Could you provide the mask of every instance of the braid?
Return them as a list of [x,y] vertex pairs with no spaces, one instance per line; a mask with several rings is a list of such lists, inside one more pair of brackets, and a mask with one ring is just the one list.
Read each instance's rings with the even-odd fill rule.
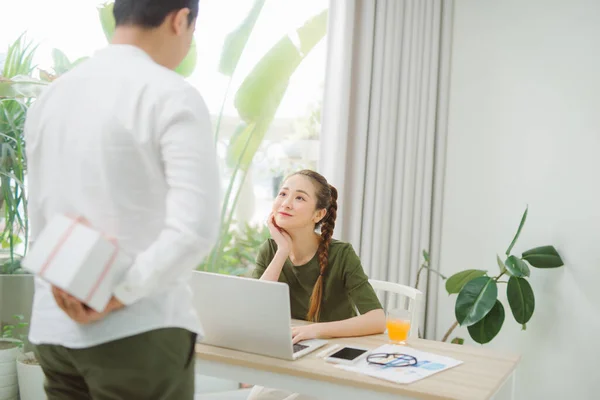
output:
[[317,322],[319,319],[323,293],[323,285],[324,276],[328,263],[329,249],[335,225],[337,213],[337,200],[338,194],[335,187],[328,185],[331,192],[330,202],[326,215],[322,221],[321,232],[321,239],[318,251],[318,257],[320,269],[320,273],[313,290],[310,300],[309,310],[307,316],[307,321]]

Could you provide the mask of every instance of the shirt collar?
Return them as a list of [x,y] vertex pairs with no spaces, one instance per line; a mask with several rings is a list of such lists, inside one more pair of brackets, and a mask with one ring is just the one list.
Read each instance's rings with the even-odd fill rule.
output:
[[150,56],[146,52],[140,48],[136,46],[127,44],[109,44],[109,45],[101,49],[96,52],[97,55],[109,55],[130,56],[135,57],[144,58],[150,61],[154,62]]

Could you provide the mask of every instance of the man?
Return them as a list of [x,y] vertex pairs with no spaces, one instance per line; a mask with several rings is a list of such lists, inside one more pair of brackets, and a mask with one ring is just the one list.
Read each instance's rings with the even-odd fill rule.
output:
[[37,278],[30,336],[46,378],[45,389],[49,400],[92,399],[145,399],[182,400],[194,398],[194,342],[201,328],[192,304],[192,294],[188,284],[192,271],[209,251],[216,237],[220,202],[220,185],[208,111],[199,93],[173,71],[187,54],[192,40],[198,9],[198,0],[115,0],[114,11],[117,26],[112,44],[54,82],[31,107],[26,124],[29,200],[33,242],[48,220],[56,213],[83,217],[94,228],[116,239],[121,250],[132,257],[133,263],[104,312],[97,313],[69,295]]

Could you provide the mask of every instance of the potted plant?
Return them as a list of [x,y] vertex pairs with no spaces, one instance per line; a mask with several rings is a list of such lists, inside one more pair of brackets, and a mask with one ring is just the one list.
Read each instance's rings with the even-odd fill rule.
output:
[[[43,385],[44,381],[44,374],[33,352],[24,353],[23,350],[27,337],[27,329],[28,325],[23,315],[16,315],[12,317],[16,320],[15,324],[4,325],[2,339],[0,339],[0,400],[11,399],[15,399],[18,393],[21,400],[40,400],[46,398]],[[10,378],[5,378],[4,380],[7,386],[6,397],[2,397],[2,363],[6,363],[5,367],[5,371]],[[3,347],[7,349],[2,353]]]
[[[498,335],[505,321],[505,308],[498,296],[500,285],[506,285],[506,296],[510,310],[516,322],[521,325],[523,332],[533,315],[536,303],[533,288],[528,281],[531,271],[530,266],[542,270],[562,267],[564,263],[560,255],[554,246],[548,245],[538,247],[522,252],[520,256],[512,254],[513,249],[520,235],[526,221],[528,213],[528,208],[526,208],[516,233],[505,253],[502,257],[497,254],[496,261],[499,273],[495,274],[483,269],[467,269],[456,273],[448,278],[442,275],[437,271],[430,269],[428,251],[423,251],[424,262],[418,270],[415,287],[418,287],[420,274],[424,270],[438,274],[440,278],[446,281],[445,287],[449,295],[457,294],[455,305],[455,314],[456,320],[444,335],[441,341],[446,342],[450,337],[453,331],[459,326],[467,327],[469,336],[476,342],[480,344],[488,343]],[[456,336],[450,341],[455,344],[464,344],[464,339]]]
[[5,325],[2,329],[2,335],[0,339],[0,400],[9,400],[16,399],[18,395],[18,381],[16,363],[15,361],[22,352],[23,344],[23,335],[17,335],[16,331],[25,327],[27,325],[22,322],[22,316],[13,316],[18,321],[16,325],[10,324]]

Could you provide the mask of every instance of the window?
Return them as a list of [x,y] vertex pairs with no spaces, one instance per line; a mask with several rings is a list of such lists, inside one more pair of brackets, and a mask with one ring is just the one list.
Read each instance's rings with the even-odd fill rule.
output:
[[[188,79],[202,94],[210,110],[216,135],[216,146],[220,158],[224,192],[226,199],[222,234],[213,254],[200,268],[224,273],[247,274],[252,266],[257,248],[269,236],[264,223],[270,211],[271,202],[283,177],[292,171],[304,168],[316,169],[318,163],[321,102],[323,93],[326,55],[327,0],[201,0],[195,36],[197,63]],[[53,49],[59,49],[72,62],[81,57],[90,55],[107,44],[96,8],[103,6],[99,0],[32,0],[27,2],[10,2],[3,5],[3,15],[10,16],[0,26],[0,54],[23,32],[38,46],[34,59],[40,71],[56,71]],[[237,64],[235,55],[223,56],[227,41],[243,22],[250,33]]]

